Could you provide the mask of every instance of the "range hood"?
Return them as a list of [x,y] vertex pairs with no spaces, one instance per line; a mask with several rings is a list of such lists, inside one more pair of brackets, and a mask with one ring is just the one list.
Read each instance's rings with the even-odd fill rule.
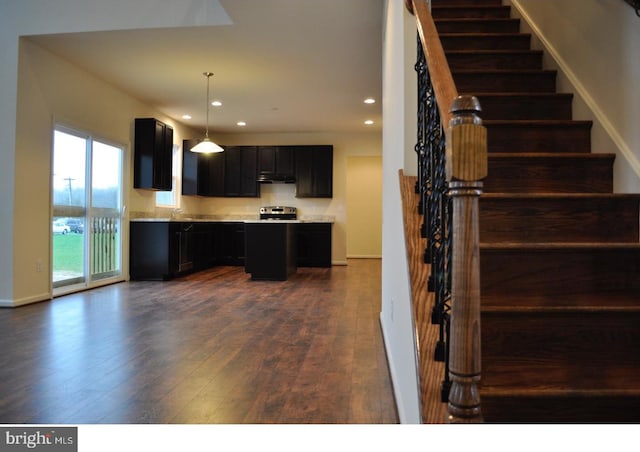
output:
[[291,174],[287,174],[270,172],[260,172],[257,179],[258,183],[280,183],[291,184],[296,182],[295,176]]

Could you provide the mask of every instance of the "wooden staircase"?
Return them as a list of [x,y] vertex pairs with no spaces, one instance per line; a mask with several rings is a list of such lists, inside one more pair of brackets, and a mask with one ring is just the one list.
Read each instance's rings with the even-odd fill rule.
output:
[[555,72],[542,69],[542,52],[530,49],[530,36],[519,31],[520,21],[510,17],[510,7],[501,5],[501,0],[431,0],[432,12],[459,93],[477,95],[483,108],[482,117],[488,131],[489,169],[480,203],[480,241],[482,348],[482,411],[485,422],[570,423],[640,422],[640,195],[613,193],[613,153],[592,153],[590,138],[591,122],[572,120],[572,93],[556,93]]

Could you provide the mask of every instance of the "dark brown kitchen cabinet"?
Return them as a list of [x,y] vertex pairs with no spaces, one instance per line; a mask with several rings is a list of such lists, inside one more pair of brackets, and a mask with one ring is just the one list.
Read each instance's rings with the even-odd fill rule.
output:
[[172,163],[173,141],[173,128],[153,118],[136,118],[134,126],[134,188],[168,191],[172,191]]
[[190,195],[209,196],[224,196],[225,180],[225,166],[224,153],[203,154],[191,152],[192,148],[202,140],[183,140],[183,147],[182,188],[182,194],[186,196]]
[[259,197],[259,186],[257,180],[258,150],[257,146],[227,146],[225,150],[224,194],[228,197]]
[[289,175],[293,176],[295,173],[295,146],[258,146],[258,170],[260,174],[268,174]]
[[297,258],[297,267],[331,267],[332,241],[332,223],[299,223],[296,230]]
[[296,179],[296,197],[305,197],[328,198],[332,198],[333,174],[333,146],[329,145],[321,145],[317,146],[302,146],[296,147],[295,153]]
[[222,252],[221,261],[221,265],[242,266],[245,262],[245,224],[242,222],[226,222],[222,224],[222,236],[217,238],[221,241],[221,247],[220,251]]
[[[168,280],[177,275],[180,269],[180,258],[183,258],[183,265],[187,264],[190,257],[186,254],[189,250],[188,239],[186,235],[181,243],[181,223],[148,221],[150,222],[130,222],[130,276],[132,280]],[[181,244],[183,246],[183,251],[181,256],[180,249]]]

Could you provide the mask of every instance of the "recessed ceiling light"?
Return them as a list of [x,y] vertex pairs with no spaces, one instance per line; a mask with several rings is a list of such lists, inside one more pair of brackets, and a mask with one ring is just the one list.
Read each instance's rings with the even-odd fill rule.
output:
[[371,98],[366,98],[364,101],[365,104],[374,104],[376,102],[375,99]]
[[372,120],[365,120],[364,123],[366,125],[373,125],[374,123],[374,121]]
[[222,103],[220,101],[216,100],[211,102],[211,105],[217,107],[222,106]]
[[182,119],[188,120],[192,119],[192,116],[187,114],[186,114],[182,116]]
[[237,122],[237,125],[241,127],[242,127],[246,126],[246,122],[242,121]]

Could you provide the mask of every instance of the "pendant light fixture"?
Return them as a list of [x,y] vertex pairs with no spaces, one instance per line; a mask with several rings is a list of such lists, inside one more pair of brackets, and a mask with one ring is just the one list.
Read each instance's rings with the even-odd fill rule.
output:
[[216,153],[223,152],[224,149],[210,140],[208,132],[209,132],[209,109],[210,105],[209,92],[209,81],[211,76],[214,74],[210,72],[204,72],[203,75],[207,77],[207,88],[206,111],[206,132],[204,140],[192,148],[191,149],[192,152],[201,153]]

